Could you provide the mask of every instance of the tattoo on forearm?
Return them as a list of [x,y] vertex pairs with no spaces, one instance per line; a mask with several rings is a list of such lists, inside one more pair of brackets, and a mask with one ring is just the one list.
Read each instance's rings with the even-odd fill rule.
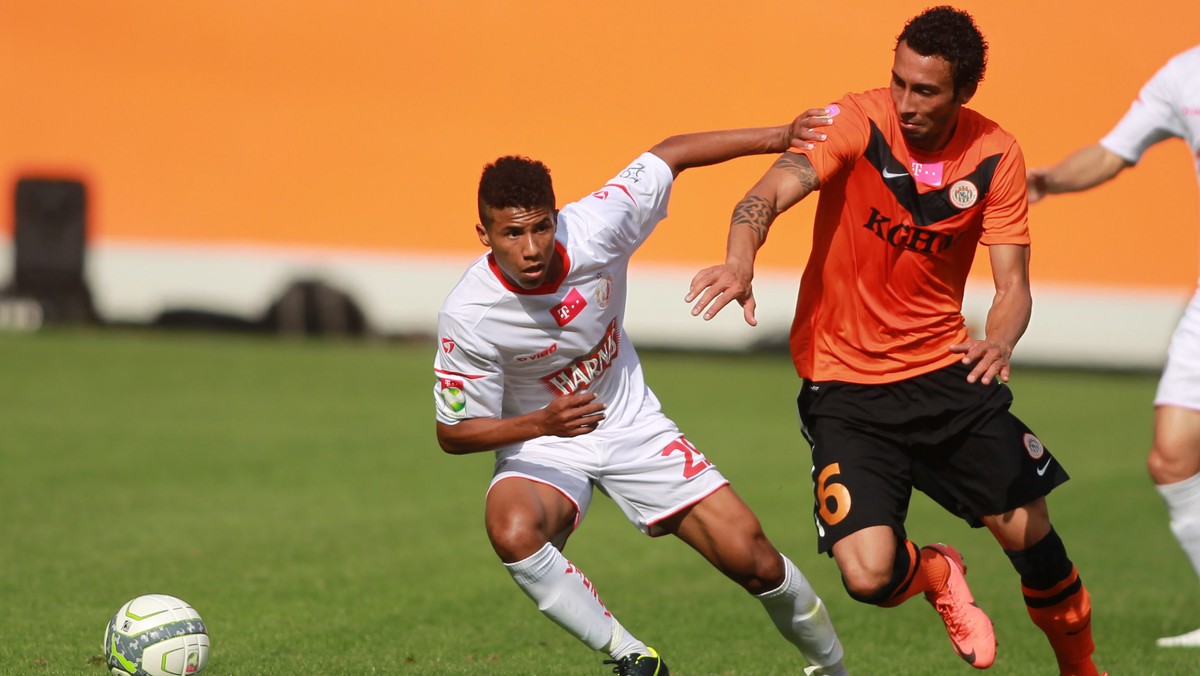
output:
[[816,172],[807,157],[789,152],[780,156],[774,164],[773,168],[784,170],[796,178],[802,186],[805,195],[819,189],[820,182]]
[[776,215],[774,208],[770,201],[760,196],[751,195],[744,198],[736,206],[732,215],[731,226],[745,225],[751,229],[757,237],[760,244],[765,242],[770,225]]

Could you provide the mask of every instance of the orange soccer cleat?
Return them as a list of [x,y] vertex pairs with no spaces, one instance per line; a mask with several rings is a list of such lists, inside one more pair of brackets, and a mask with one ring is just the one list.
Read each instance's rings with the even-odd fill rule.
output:
[[949,563],[949,573],[943,590],[926,592],[926,599],[932,604],[944,621],[949,638],[956,652],[970,665],[979,669],[986,669],[994,663],[996,648],[996,641],[992,622],[985,612],[977,606],[967,585],[965,577],[966,567],[960,554],[955,548],[944,544],[927,545],[921,550],[932,550],[942,555]]

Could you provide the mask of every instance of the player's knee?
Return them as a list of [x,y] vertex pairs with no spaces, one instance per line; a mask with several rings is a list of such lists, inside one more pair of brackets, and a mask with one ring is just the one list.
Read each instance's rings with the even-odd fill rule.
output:
[[786,575],[782,557],[764,536],[759,536],[735,546],[726,547],[720,558],[720,566],[723,573],[752,594],[759,594],[776,589],[784,582]]
[[859,602],[872,605],[877,605],[890,598],[894,590],[893,578],[891,569],[877,569],[862,567],[856,567],[848,570],[844,569],[842,573],[842,583],[849,596]]
[[494,550],[501,560],[507,563],[519,561],[532,555],[541,549],[549,540],[537,525],[537,520],[530,515],[520,511],[510,510],[497,513],[488,513],[486,520],[486,530]]
[[1179,447],[1162,440],[1156,440],[1147,456],[1147,471],[1156,485],[1164,485],[1186,480],[1200,472],[1200,449],[1191,449]]

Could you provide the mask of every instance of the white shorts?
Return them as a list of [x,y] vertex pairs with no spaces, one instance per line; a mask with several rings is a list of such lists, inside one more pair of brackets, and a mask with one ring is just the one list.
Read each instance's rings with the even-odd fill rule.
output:
[[1173,334],[1169,347],[1166,365],[1155,398],[1155,406],[1174,406],[1200,410],[1200,290],[1198,290],[1187,307],[1183,316]]
[[[643,532],[652,536],[665,534],[660,522],[701,501],[728,483],[715,466],[683,436],[675,424],[659,412],[639,418],[638,425],[611,430],[602,429],[574,438],[543,437],[523,444],[519,448],[498,453],[490,488],[506,478],[519,477],[553,486],[576,505],[577,512],[572,531],[581,523],[590,504],[594,485],[614,501],[629,520]],[[556,545],[564,543],[568,532],[555,538]]]

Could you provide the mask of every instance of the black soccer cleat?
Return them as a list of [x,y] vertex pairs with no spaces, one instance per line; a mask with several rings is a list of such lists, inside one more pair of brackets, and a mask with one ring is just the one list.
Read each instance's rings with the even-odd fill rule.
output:
[[605,660],[603,664],[611,664],[616,665],[613,669],[613,673],[622,676],[669,676],[669,670],[654,648],[647,647],[647,654],[633,653],[619,660]]

